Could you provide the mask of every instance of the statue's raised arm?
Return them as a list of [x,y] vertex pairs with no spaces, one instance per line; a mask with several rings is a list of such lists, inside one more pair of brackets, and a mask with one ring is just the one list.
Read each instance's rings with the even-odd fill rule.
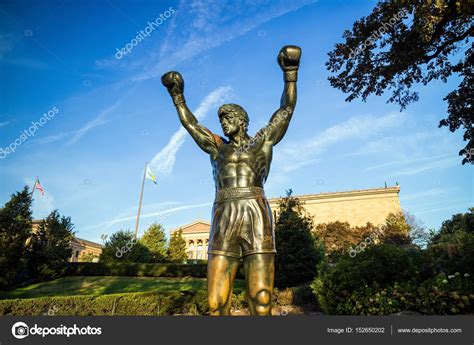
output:
[[213,134],[210,130],[198,123],[198,121],[186,105],[185,99],[183,94],[184,90],[184,81],[180,73],[173,71],[163,74],[161,79],[162,83],[167,89],[172,98],[182,124],[202,150],[210,154],[214,157],[217,155],[217,144],[216,139],[217,135]]
[[280,107],[272,116],[268,125],[259,131],[265,135],[267,141],[269,141],[274,145],[281,141],[287,130],[296,104],[297,96],[297,90],[296,86],[297,76],[301,55],[301,49],[296,46],[288,45],[290,46],[284,46],[279,52],[277,60],[284,73],[284,88],[280,103]]

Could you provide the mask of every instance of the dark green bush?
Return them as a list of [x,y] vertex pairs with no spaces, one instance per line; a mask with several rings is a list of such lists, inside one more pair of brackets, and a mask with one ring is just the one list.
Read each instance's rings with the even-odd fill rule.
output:
[[452,275],[448,275],[440,274],[433,278],[425,281],[417,290],[416,309],[424,313],[438,315],[474,313],[474,282],[473,278],[470,274],[458,272]]
[[344,303],[349,298],[351,293],[372,287],[377,288],[392,285],[397,282],[402,282],[419,281],[422,276],[423,264],[421,252],[417,250],[400,248],[393,245],[385,244],[370,247],[353,258],[348,255],[339,256],[333,264],[324,261],[318,268],[319,273],[311,286],[316,296],[318,303],[324,312],[330,314],[342,313],[338,308],[339,304]]
[[0,315],[16,315],[20,316],[39,315],[50,314],[47,312],[53,310],[55,315],[91,316],[108,315],[143,315],[147,316],[152,315],[203,314],[208,313],[207,298],[207,293],[203,291],[196,292],[173,292],[156,294],[150,293],[137,293],[117,294],[98,296],[79,296],[57,297],[49,297],[29,299],[22,299],[0,300]]
[[93,263],[83,262],[81,263],[69,263],[67,266],[66,275],[73,276],[125,276],[148,277],[180,277],[189,276],[198,278],[202,278],[206,277],[207,271],[207,264],[188,264],[166,263],[156,263],[146,264],[122,262],[111,262]]

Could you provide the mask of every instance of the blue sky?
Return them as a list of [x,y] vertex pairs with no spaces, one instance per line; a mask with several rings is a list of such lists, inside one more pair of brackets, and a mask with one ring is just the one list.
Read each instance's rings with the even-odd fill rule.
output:
[[[204,1],[64,1],[12,1],[0,2],[0,148],[6,148],[46,112],[56,107],[59,112],[0,162],[0,203],[6,202],[10,195],[39,176],[46,193],[43,198],[37,193],[33,205],[35,218],[45,217],[53,208],[71,217],[79,237],[100,242],[100,234],[110,234],[120,229],[133,229],[144,163],[148,160],[159,181],[157,187],[148,180],[145,186],[140,232],[154,221],[160,221],[168,230],[199,218],[209,220],[214,188],[208,156],[200,150],[181,127],[171,101],[159,78],[165,72],[178,69],[184,77],[187,103],[205,126],[221,134],[216,109],[224,102],[240,103],[250,115],[249,131],[252,135],[265,125],[278,106],[283,86],[281,71],[275,60],[279,50],[285,44],[298,44],[303,50],[298,87],[298,104],[287,135],[277,147],[266,189],[269,198],[284,195],[286,189],[293,188],[294,195],[371,188],[399,184],[401,205],[431,228],[437,228],[443,220],[474,205],[472,166],[461,166],[457,153],[464,144],[461,135],[436,126],[448,109],[442,98],[460,82],[455,76],[447,82],[415,87],[420,93],[420,101],[411,105],[403,113],[395,104],[386,104],[387,95],[347,103],[343,93],[329,86],[325,64],[329,52],[355,20],[370,13],[375,1],[248,1],[244,2]],[[120,60],[114,55],[161,14],[169,16]]]

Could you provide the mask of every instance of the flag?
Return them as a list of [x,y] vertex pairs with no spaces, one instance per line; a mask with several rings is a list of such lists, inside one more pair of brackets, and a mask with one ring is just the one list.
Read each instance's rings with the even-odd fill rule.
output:
[[34,188],[40,191],[42,196],[44,196],[45,192],[43,187],[42,186],[39,181],[39,180],[38,178],[35,184]]
[[147,165],[146,167],[146,178],[147,178],[153,181],[154,184],[157,184],[156,178],[155,177],[151,170]]

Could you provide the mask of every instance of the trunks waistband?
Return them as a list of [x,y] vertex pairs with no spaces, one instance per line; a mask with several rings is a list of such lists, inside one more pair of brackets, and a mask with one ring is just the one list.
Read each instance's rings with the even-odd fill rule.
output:
[[265,198],[265,196],[263,188],[257,187],[232,187],[230,188],[224,188],[218,191],[215,197],[215,202],[219,202],[229,200],[246,199],[261,198]]

